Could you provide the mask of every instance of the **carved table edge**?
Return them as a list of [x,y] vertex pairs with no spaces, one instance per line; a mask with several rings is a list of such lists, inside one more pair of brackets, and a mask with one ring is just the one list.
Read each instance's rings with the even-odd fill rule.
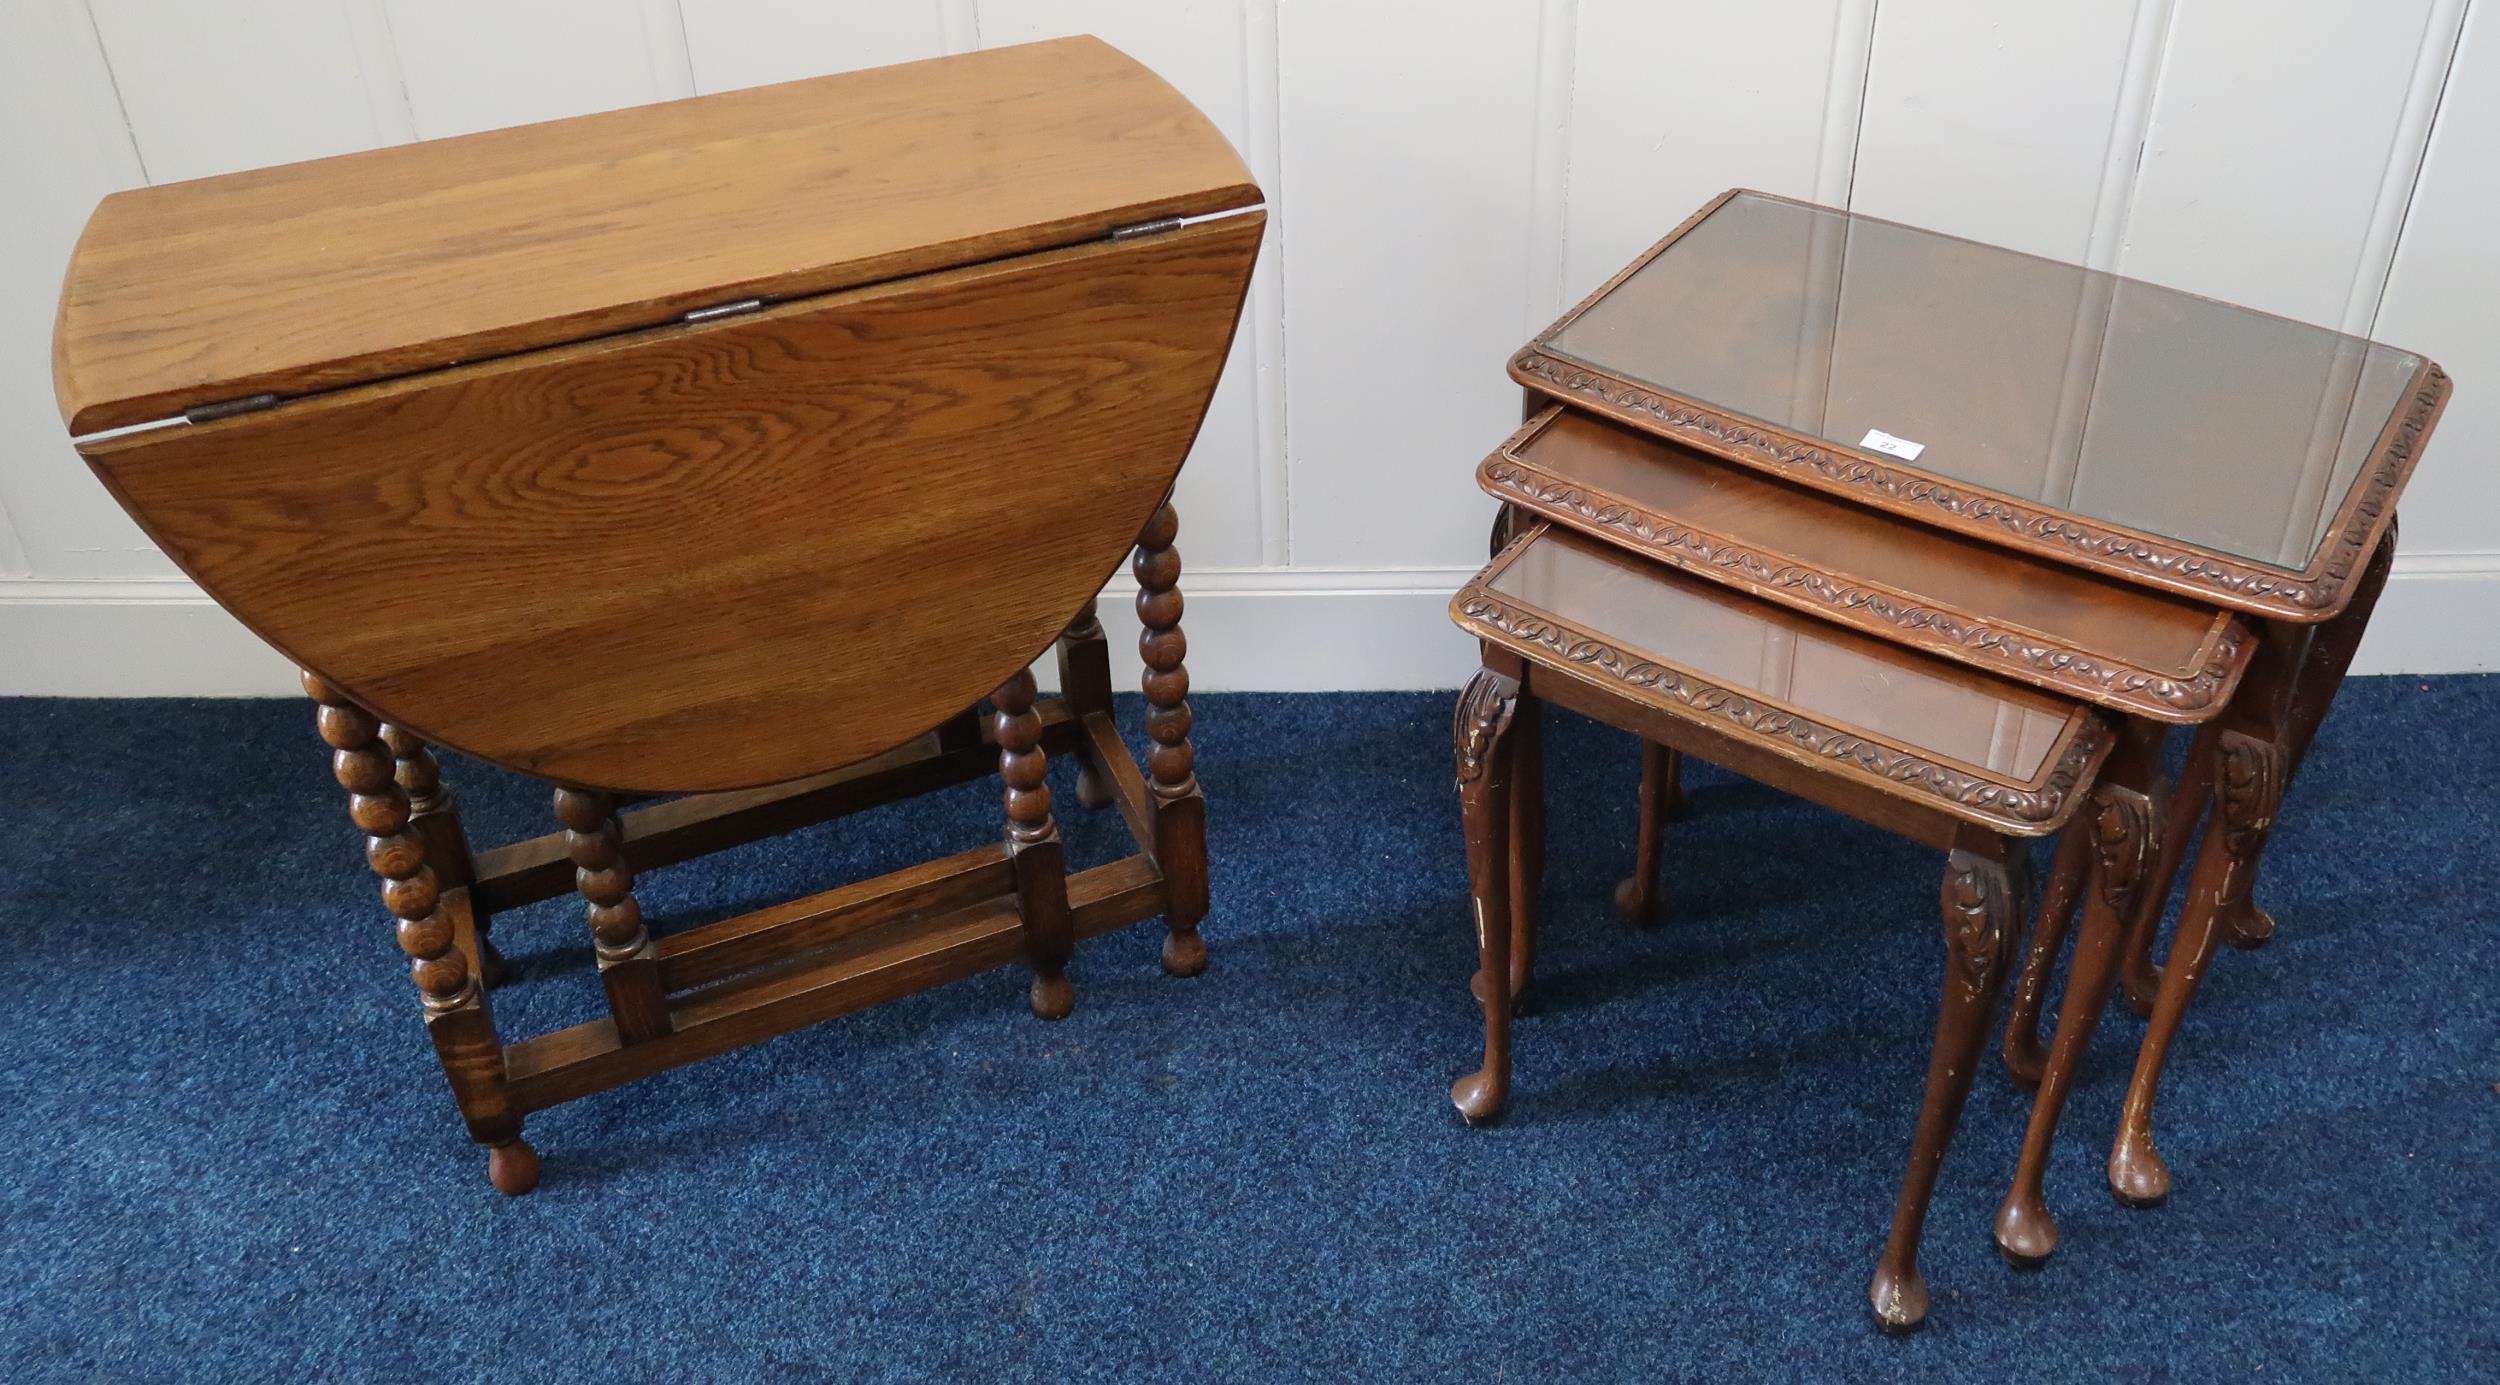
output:
[[1864,452],[1748,420],[1648,387],[1556,352],[1541,338],[1512,358],[1508,373],[1523,386],[1589,402],[1596,412],[1744,464],[1932,523],[1940,522],[1992,541],[2256,614],[2302,623],[2322,622],[2340,611],[2357,569],[2451,390],[2451,381],[2442,368],[2426,358],[2407,387],[2410,405],[2389,419],[2319,554],[2305,571],[2295,571],[2237,558],[2147,534],[2095,523],[1981,488],[1958,485],[1880,462]]
[[2084,651],[2028,627],[1941,608],[1894,585],[1838,578],[1810,562],[1753,548],[1647,507],[1574,483],[1519,457],[1509,443],[1479,464],[1479,488],[1533,513],[1768,600],[2006,676],[2122,711],[2172,723],[2193,724],[2209,720],[2226,703],[2254,649],[2247,628],[2227,612],[2218,612],[2197,652],[2195,671],[2183,676]]
[[1534,662],[1603,687],[1611,684],[1637,701],[1708,729],[1787,746],[1918,798],[1938,802],[1952,815],[2022,836],[2044,835],[2062,824],[2080,802],[2078,792],[2115,742],[2109,721],[2089,707],[2077,705],[2063,752],[2032,782],[2020,785],[1951,765],[1861,730],[1831,725],[1788,707],[1719,686],[1686,671],[1618,648],[1607,638],[1555,615],[1492,593],[1482,585],[1538,532],[1533,530],[1451,598],[1450,614],[1461,628],[1517,650]]

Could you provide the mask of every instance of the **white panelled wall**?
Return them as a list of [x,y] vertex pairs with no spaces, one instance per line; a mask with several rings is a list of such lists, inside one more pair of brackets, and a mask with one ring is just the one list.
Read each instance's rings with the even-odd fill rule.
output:
[[2458,392],[2405,503],[2404,549],[2361,663],[2373,672],[2500,669],[2500,270],[2488,229],[2500,212],[2500,0],[2112,0],[2034,7],[1983,0],[861,0],[7,0],[0,14],[0,694],[283,693],[293,685],[281,661],[204,599],[115,508],[64,440],[50,396],[48,339],[59,272],[87,210],[112,189],[1081,31],[1098,33],[1172,79],[1231,137],[1270,196],[1271,235],[1232,360],[1180,489],[1193,679],[1202,688],[1453,687],[1472,658],[1443,615],[1447,595],[1481,559],[1490,511],[1471,469],[1518,417],[1507,353],[1713,193],[1738,184],[1811,198],[2141,277],[2381,338],[2442,360]]

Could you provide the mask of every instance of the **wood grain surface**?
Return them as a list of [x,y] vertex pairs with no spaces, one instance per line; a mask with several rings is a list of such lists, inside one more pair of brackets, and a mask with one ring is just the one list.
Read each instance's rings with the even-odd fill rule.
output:
[[1815,494],[1674,443],[1574,410],[1555,406],[1536,416],[1478,468],[1480,487],[1521,510],[1748,593],[1885,639],[2118,710],[2169,722],[2202,722],[2222,709],[2254,647],[2246,628],[2228,612],[1970,540]]
[[[1810,770],[1813,777],[1846,780],[1990,831],[2033,837],[2055,830],[2076,807],[2113,740],[2107,718],[2093,708],[1842,629],[1616,551],[1571,530],[1540,521],[1457,593],[1449,607],[1455,623],[1491,650],[1507,650],[1524,665],[1595,687],[1603,696]],[[1661,735],[1619,719],[1606,718],[1683,750],[1699,749],[1691,735]],[[1783,779],[1731,765],[1784,789]],[[1556,689],[1549,692],[1556,702],[1583,707]]]
[[134,424],[257,393],[304,394],[641,327],[730,301],[804,296],[1090,240],[1125,224],[1253,206],[1262,196],[1222,134],[1159,77],[1097,39],[1072,37],[113,194],[96,208],[67,269],[53,345],[56,399],[74,435]]
[[1193,439],[1229,345],[1265,220],[1255,212],[1127,241],[1106,241],[804,301],[708,324],[676,326],[327,395],[272,411],[91,441],[83,450],[123,504],[202,587],[266,639],[395,725],[521,771],[581,786],[641,791],[726,789],[799,778],[880,753],[975,703],[1046,647],[1116,567],[1166,492]]

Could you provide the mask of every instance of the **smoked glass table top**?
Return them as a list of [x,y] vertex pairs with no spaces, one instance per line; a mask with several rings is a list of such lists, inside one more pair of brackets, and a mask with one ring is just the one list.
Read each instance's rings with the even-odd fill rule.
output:
[[2063,817],[2066,795],[2108,743],[2105,724],[2074,701],[1979,673],[1733,592],[1565,529],[1540,524],[1457,594],[1452,613],[1468,632],[1518,650],[1526,657],[1684,719],[1863,773],[1887,789],[2027,834]]
[[2107,579],[1817,494],[1582,411],[1554,406],[1537,416],[1478,469],[1479,484],[1498,499],[1631,552],[1876,637],[2127,713],[2173,722],[2199,722],[2221,710],[2254,648],[2239,618],[2206,604]]
[[[2048,555],[2191,591],[2208,584],[2193,555],[2223,558],[2253,609],[2265,610],[2290,574],[2315,575],[2344,549],[2363,550],[2372,534],[2342,531],[2379,522],[2445,387],[2445,376],[2418,354],[2158,286],[1909,227],[1755,193],[1730,194],[1538,340],[1513,367],[1526,384],[1753,464],[1823,473],[1798,478],[2003,542],[2065,550]],[[2335,592],[2278,602],[2313,620]],[[2150,539],[2151,555],[2129,551],[2128,538]]]

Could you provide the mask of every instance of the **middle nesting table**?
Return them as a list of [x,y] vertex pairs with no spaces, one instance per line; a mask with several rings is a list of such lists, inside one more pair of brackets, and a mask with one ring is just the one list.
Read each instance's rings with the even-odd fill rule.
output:
[[[2022,928],[2024,840],[2054,832],[2090,793],[2094,830],[2067,834],[2064,850],[2102,846],[2087,907],[2122,915],[2143,863],[2134,860],[2165,724],[2207,720],[2227,703],[2252,654],[2249,630],[2230,615],[1822,498],[1571,409],[1547,408],[1482,465],[1479,482],[1513,507],[1515,541],[1453,602],[1453,616],[1485,645],[1484,671],[1462,697],[1455,732],[1482,963],[1474,985],[1487,1017],[1487,1061],[1452,1092],[1471,1121],[1497,1115],[1508,1089],[1510,1005],[1528,980],[1542,839],[1537,701],[1552,701],[1950,852],[1944,890],[1947,974],[1925,1099],[1892,1229],[1870,1292],[1879,1324],[1896,1331],[1918,1325],[1927,1303],[1915,1256],[1928,1196],[1977,1064],[1992,1007]],[[2013,1201],[2032,1205],[2066,1085],[2054,1071],[2038,1103]],[[1644,841],[1656,830],[1654,800],[1645,804]]]

